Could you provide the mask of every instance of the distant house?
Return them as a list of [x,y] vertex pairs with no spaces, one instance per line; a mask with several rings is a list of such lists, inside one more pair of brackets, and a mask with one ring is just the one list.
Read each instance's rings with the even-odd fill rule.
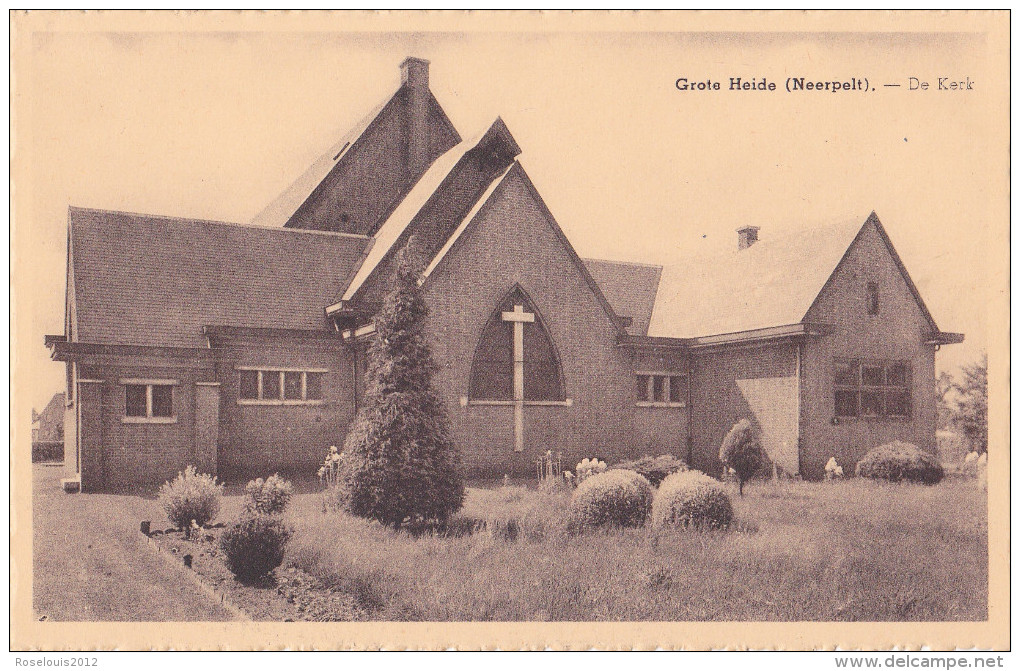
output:
[[429,331],[439,370],[436,378],[467,468],[476,474],[533,473],[535,458],[549,449],[563,451],[565,464],[593,455],[612,462],[641,455],[670,453],[711,474],[719,475],[718,448],[727,430],[742,417],[755,421],[779,470],[818,478],[832,455],[848,470],[867,449],[895,438],[934,448],[936,420],[934,352],[964,336],[939,330],[876,214],[779,238],[753,225],[740,228],[732,250],[716,257],[684,259],[668,267],[579,258],[519,161],[522,150],[500,118],[472,139],[464,141],[430,91],[428,62],[412,58],[403,63],[398,91],[330,149],[249,225],[69,208],[65,334],[46,338],[54,359],[67,363],[69,406],[65,463],[87,491],[160,482],[190,464],[230,479],[287,470],[312,473],[330,444],[340,444],[361,403],[367,343],[374,337],[372,318],[391,285],[395,254],[414,233],[429,259],[422,286],[430,311]]
[[64,392],[57,392],[49,401],[41,413],[33,409],[32,442],[52,442],[63,441],[64,431],[64,420],[65,396]]

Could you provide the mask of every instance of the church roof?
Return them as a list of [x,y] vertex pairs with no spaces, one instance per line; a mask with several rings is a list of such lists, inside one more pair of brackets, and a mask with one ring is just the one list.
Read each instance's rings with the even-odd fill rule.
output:
[[400,238],[422,208],[436,193],[442,183],[468,151],[477,144],[479,136],[461,142],[437,159],[406,195],[378,230],[373,237],[375,242],[350,283],[344,290],[341,300],[350,301],[379,264]]
[[311,330],[329,327],[323,309],[343,287],[371,242],[367,236],[235,224],[71,207],[69,211],[70,247],[78,321],[76,340],[80,342],[173,347],[204,347],[203,325]]
[[[407,86],[406,82],[392,95],[377,105],[336,141],[293,182],[261,211],[253,217],[251,224],[261,226],[284,226],[306,202],[339,164],[349,155],[356,144],[364,137],[369,136],[368,130],[391,106],[400,104],[400,96]],[[459,139],[459,135],[440,104],[429,90],[428,95],[428,104],[430,109],[444,126]]]
[[647,335],[654,337],[689,338],[733,333],[800,323],[865,222],[857,219],[774,238],[764,237],[746,249],[690,258],[664,267]]
[[593,278],[618,316],[631,318],[631,323],[625,330],[631,335],[647,335],[662,272],[662,266],[595,259],[583,259],[584,263]]

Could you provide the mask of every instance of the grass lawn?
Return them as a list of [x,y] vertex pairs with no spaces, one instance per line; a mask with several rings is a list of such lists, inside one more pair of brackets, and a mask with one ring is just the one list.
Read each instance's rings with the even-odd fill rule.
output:
[[[735,530],[720,532],[655,532],[651,528],[568,534],[565,517],[569,495],[491,483],[469,488],[466,503],[445,534],[417,537],[324,508],[317,483],[300,483],[285,517],[295,532],[273,586],[249,587],[236,583],[218,562],[215,542],[189,546],[197,571],[255,619],[493,620],[810,621],[974,621],[987,619],[987,497],[977,478],[954,476],[936,486],[892,485],[854,479],[832,483],[750,483],[743,498],[729,485],[736,512]],[[61,620],[222,620],[231,616],[148,551],[138,531],[138,520],[150,519],[154,530],[170,526],[154,497],[103,494],[67,495],[59,490],[59,469],[37,465],[34,497],[35,559],[34,605],[38,615]],[[242,486],[228,487],[218,520],[230,524],[240,515]],[[161,545],[181,543],[167,535],[158,538]]]
[[289,516],[296,530],[287,561],[328,585],[351,593],[370,618],[388,620],[724,621],[728,620],[819,621],[973,621],[987,618],[987,522],[985,493],[974,478],[949,478],[938,486],[892,485],[860,480],[831,483],[788,482],[749,485],[742,500],[732,487],[738,530],[723,532],[655,532],[650,529],[616,530],[573,536],[564,531],[565,494],[546,494],[518,487],[469,490],[465,507],[452,527],[463,531],[485,519],[487,531],[415,538],[341,513],[324,513],[316,497],[297,497]]
[[135,496],[95,494],[65,494],[58,483],[64,472],[60,465],[33,464],[33,607],[37,618],[65,621],[162,621],[230,620],[234,617],[217,602],[196,590],[183,576],[182,572],[167,565],[147,548],[138,526],[140,520],[149,518],[158,507],[155,501]]

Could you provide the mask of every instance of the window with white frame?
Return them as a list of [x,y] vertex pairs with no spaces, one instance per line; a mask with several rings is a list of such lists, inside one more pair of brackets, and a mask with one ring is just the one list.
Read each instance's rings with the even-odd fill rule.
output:
[[127,423],[137,422],[170,423],[175,421],[173,390],[178,381],[174,380],[121,379],[121,383],[125,391],[125,411],[123,421]]
[[327,370],[323,369],[311,369],[238,367],[239,382],[238,393],[238,402],[244,404],[282,404],[286,405],[319,404],[323,399],[323,377]]
[[638,372],[636,379],[637,405],[641,406],[664,407],[685,407],[687,396],[687,376],[674,373]]

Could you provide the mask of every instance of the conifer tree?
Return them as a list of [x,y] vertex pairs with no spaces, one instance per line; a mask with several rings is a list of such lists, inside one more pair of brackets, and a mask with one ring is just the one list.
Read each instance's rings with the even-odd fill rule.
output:
[[338,481],[341,500],[350,513],[377,520],[395,528],[419,528],[442,523],[462,505],[464,493],[459,454],[451,438],[447,411],[431,381],[437,368],[432,357],[425,328],[428,310],[418,283],[423,265],[413,238],[398,254],[395,284],[375,318],[375,336],[368,352],[365,403],[347,437]]

